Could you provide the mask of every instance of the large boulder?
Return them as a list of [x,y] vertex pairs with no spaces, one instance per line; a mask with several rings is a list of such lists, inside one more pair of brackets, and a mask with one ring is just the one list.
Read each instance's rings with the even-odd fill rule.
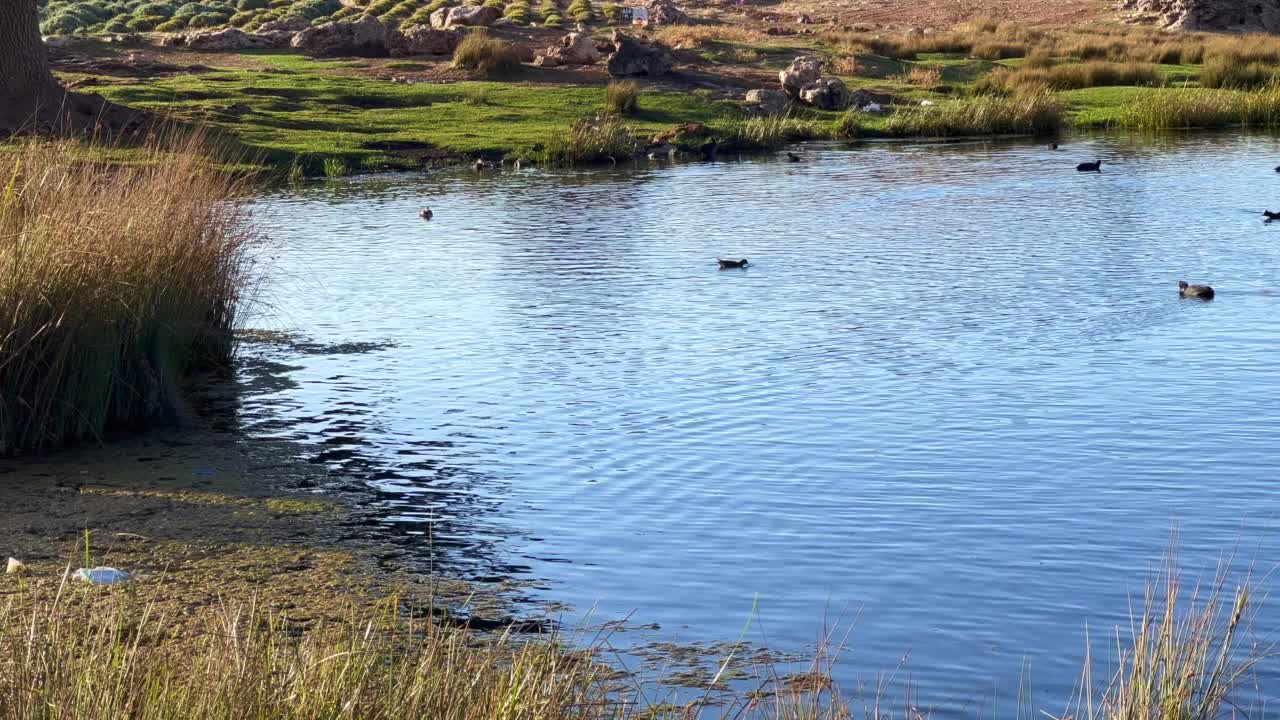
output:
[[790,102],[790,98],[784,91],[772,89],[754,89],[747,92],[744,102],[745,106],[754,113],[763,116],[776,116],[785,113]]
[[572,65],[590,65],[598,62],[602,57],[590,35],[586,33],[573,32],[566,35],[562,40],[560,45],[549,48],[541,54],[543,61],[537,64],[541,66]]
[[264,23],[258,28],[258,32],[266,32],[285,31],[296,33],[310,28],[312,25],[311,21],[300,15],[290,15],[290,16]]
[[503,14],[496,8],[488,6],[458,6],[456,7],[441,8],[430,14],[430,22],[433,27],[441,29],[463,26],[480,26],[487,27],[491,25]]
[[315,56],[341,56],[386,57],[403,42],[403,37],[398,33],[371,16],[363,16],[355,21],[337,21],[311,27],[295,35],[290,43],[292,47]]
[[800,101],[822,110],[843,110],[849,105],[849,93],[843,81],[838,78],[823,78],[802,87],[799,94]]
[[802,56],[794,59],[790,65],[778,74],[783,91],[793,98],[799,98],[801,89],[806,86],[818,81],[821,77],[821,62],[814,57]]
[[1218,31],[1280,33],[1280,0],[1123,0],[1120,4],[1121,9],[1136,13],[1140,19],[1152,20],[1162,27],[1190,31]]
[[414,25],[401,30],[402,40],[394,49],[396,54],[413,55],[422,55],[426,54],[437,55],[449,54],[454,51],[462,39],[464,31],[457,29],[440,29],[422,25]]
[[249,49],[273,47],[273,40],[267,37],[250,34],[234,28],[226,28],[218,30],[203,30],[191,32],[178,36],[172,36],[171,44],[188,47],[195,50],[210,51],[236,51]]
[[650,0],[645,5],[648,12],[648,18],[650,23],[657,25],[688,24],[691,22],[689,16],[669,0]]
[[662,46],[656,43],[650,45],[619,31],[614,31],[612,38],[615,50],[608,58],[607,69],[611,76],[629,76],[636,75],[659,76],[670,72],[674,64],[673,56]]

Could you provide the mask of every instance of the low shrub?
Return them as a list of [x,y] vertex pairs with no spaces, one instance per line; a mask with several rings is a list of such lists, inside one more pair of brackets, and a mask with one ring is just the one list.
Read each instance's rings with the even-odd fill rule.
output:
[[241,11],[248,11],[268,8],[269,0],[239,0],[236,7]]
[[132,14],[138,17],[157,16],[167,18],[172,17],[176,9],[171,5],[159,3],[145,3],[134,8]]
[[149,17],[134,17],[125,23],[128,30],[135,32],[148,32],[153,30],[160,24],[166,22],[165,18],[158,16],[151,16]]
[[544,17],[542,25],[545,27],[554,28],[563,28],[564,24],[563,18],[557,14],[552,14]]
[[309,20],[313,20],[330,15],[343,9],[343,5],[337,0],[302,0],[291,5],[291,14],[300,15]]
[[155,31],[168,33],[179,32],[187,28],[187,22],[183,19],[172,19],[156,26]]
[[623,14],[623,10],[622,6],[616,5],[606,5],[602,11],[604,17],[609,24],[619,24],[622,22]]
[[517,71],[521,66],[518,54],[510,44],[481,32],[472,32],[461,41],[455,51],[453,58],[453,65],[458,68],[476,71],[485,76],[493,78],[509,76]]

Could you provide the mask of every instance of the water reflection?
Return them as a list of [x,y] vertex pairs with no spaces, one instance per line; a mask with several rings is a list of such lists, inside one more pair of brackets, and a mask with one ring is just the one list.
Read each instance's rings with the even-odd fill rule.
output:
[[[451,551],[549,581],[548,596],[618,617],[632,610],[691,640],[735,638],[758,592],[773,644],[786,651],[809,646],[828,607],[862,607],[855,657],[841,665],[845,684],[902,661],[928,704],[1008,709],[1027,660],[1048,708],[1070,695],[1083,657],[1083,628],[1121,624],[1148,568],[1162,555],[1171,524],[1180,522],[1189,572],[1209,569],[1242,538],[1264,564],[1278,555],[1269,491],[1280,434],[1279,382],[1266,353],[1277,331],[1275,237],[1254,212],[1272,197],[1274,138],[1199,134],[1152,140],[1121,136],[1075,139],[1057,151],[1032,143],[864,144],[808,150],[804,164],[758,159],[687,165],[641,165],[600,172],[507,171],[350,180],[265,196],[260,215],[283,245],[262,327],[300,331],[318,343],[387,343],[371,353],[311,355],[261,347],[262,360],[285,363],[293,386],[245,399],[253,430],[308,442],[314,460],[372,487],[385,529],[430,559]],[[1179,302],[1174,282],[1182,276],[1220,289],[1212,304]],[[715,257],[751,257],[747,270],[719,272]],[[1075,173],[1077,161],[1105,159],[1102,174]],[[437,213],[429,224],[416,218],[424,204]]]

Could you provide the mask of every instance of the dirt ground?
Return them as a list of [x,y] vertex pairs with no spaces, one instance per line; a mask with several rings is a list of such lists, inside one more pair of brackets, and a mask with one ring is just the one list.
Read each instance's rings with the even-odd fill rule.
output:
[[[295,461],[287,444],[249,440],[205,427],[188,427],[59,452],[48,459],[0,459],[0,562],[10,555],[26,564],[26,573],[0,575],[0,605],[52,596],[77,567],[109,566],[131,573],[123,588],[142,596],[180,632],[202,633],[210,614],[200,610],[244,602],[287,616],[296,629],[343,620],[353,611],[396,597],[404,608],[483,629],[509,622],[509,606],[501,592],[476,594],[468,583],[406,571],[395,561],[404,551],[360,530],[366,517],[357,491],[335,492],[323,468]],[[113,589],[70,580],[71,600],[78,603],[108,602]]]
[[826,21],[839,25],[866,25],[881,29],[947,29],[976,16],[981,16],[1038,26],[1073,26],[1099,24],[1114,21],[1117,15],[1113,5],[1102,0],[842,0],[838,2],[822,2],[815,0],[786,0],[768,9],[784,14],[807,13],[814,22]]

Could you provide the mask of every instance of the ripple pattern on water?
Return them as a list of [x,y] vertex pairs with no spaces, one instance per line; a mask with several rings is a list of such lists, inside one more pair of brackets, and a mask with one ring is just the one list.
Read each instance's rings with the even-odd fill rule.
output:
[[[258,430],[308,442],[318,461],[382,491],[389,532],[426,533],[461,556],[505,557],[551,585],[547,595],[614,615],[632,611],[701,640],[734,637],[758,592],[772,642],[788,650],[811,643],[828,608],[862,608],[848,677],[895,666],[904,654],[925,700],[1010,703],[1024,658],[1034,666],[1037,691],[1055,702],[1069,694],[1083,656],[1083,628],[1118,623],[1177,523],[1189,571],[1209,570],[1238,540],[1264,564],[1278,557],[1271,492],[1280,441],[1280,379],[1269,351],[1280,328],[1279,231],[1258,218],[1280,181],[1260,157],[1276,151],[1274,139],[1201,135],[1157,142],[1120,138],[1073,142],[1057,152],[1026,144],[873,145],[816,150],[804,164],[758,160],[592,172],[535,171],[363,179],[262,198],[261,216],[282,243],[261,326],[298,331],[318,343],[376,343],[364,352],[311,354],[265,349],[266,358],[289,365],[290,386],[251,397],[248,415]],[[1183,277],[1219,288],[1213,304],[1179,301],[1174,282]],[[751,258],[748,270],[717,270],[715,257]],[[1074,173],[1076,161],[1104,157],[1102,174]],[[430,224],[415,216],[427,204],[436,212]]]

